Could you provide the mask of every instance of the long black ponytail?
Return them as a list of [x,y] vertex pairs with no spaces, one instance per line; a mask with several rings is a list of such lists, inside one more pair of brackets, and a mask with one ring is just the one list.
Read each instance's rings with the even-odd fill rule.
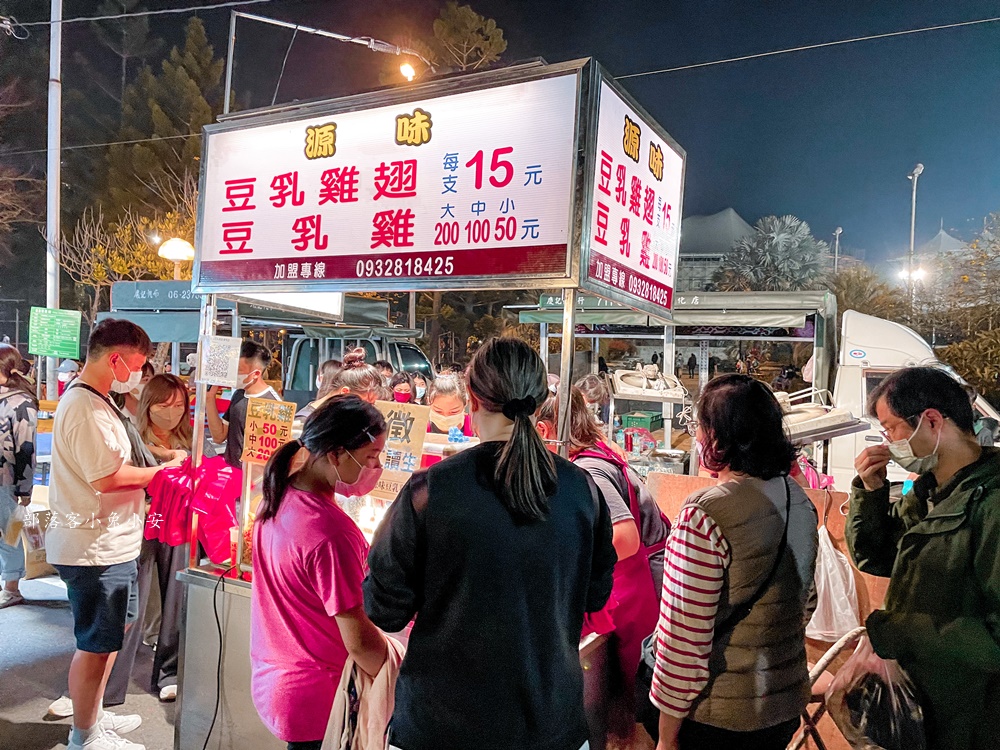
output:
[[516,523],[529,523],[545,519],[549,509],[548,498],[556,492],[556,472],[554,459],[538,435],[530,418],[549,395],[546,369],[539,355],[526,343],[518,339],[505,337],[489,339],[474,355],[468,369],[469,388],[484,408],[489,411],[502,413],[515,424],[512,435],[501,451],[494,474],[495,490]]
[[304,425],[301,439],[287,443],[275,452],[266,465],[263,483],[263,496],[258,512],[257,521],[264,522],[276,516],[283,498],[291,482],[291,466],[296,455],[303,447],[314,456],[357,450],[374,441],[387,430],[381,411],[352,394],[343,394],[332,397],[311,414]]

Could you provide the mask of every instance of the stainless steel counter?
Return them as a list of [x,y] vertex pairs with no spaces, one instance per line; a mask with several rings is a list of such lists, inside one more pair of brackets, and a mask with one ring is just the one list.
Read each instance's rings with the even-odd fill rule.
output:
[[[215,708],[217,685],[221,686],[219,712],[209,745],[214,750],[284,750],[285,744],[274,738],[262,723],[251,700],[250,689],[251,670],[249,657],[251,584],[237,579],[222,579],[209,568],[192,568],[178,574],[178,579],[187,585],[185,624],[182,634],[174,750],[202,750]],[[605,750],[608,671],[607,636],[585,638],[581,643],[580,656],[584,672],[585,708],[591,726],[591,750]],[[216,603],[223,637],[221,683],[217,682],[219,651],[219,631],[216,621]]]

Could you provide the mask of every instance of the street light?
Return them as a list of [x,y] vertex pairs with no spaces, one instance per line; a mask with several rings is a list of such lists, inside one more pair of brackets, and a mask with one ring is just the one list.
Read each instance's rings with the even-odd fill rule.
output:
[[193,260],[195,253],[193,246],[185,240],[180,238],[171,238],[160,245],[158,252],[158,256],[174,263],[174,280],[177,281],[181,280],[181,274],[180,267],[182,262],[189,262]]
[[842,227],[838,226],[833,233],[835,241],[834,273],[836,274],[838,270],[839,260],[839,238],[843,231]]
[[416,76],[416,72],[412,64],[405,62],[400,65],[400,72],[407,81],[412,82]]
[[913,264],[914,258],[915,224],[916,200],[918,179],[924,170],[924,165],[919,162],[908,176],[912,183],[911,215],[910,236],[908,263],[908,277],[910,304],[910,314],[912,319],[914,301],[914,271]]

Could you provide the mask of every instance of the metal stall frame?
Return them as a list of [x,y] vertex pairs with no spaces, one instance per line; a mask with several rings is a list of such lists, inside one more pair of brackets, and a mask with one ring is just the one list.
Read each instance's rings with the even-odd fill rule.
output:
[[[349,96],[330,101],[302,102],[233,114],[226,112],[217,123],[205,126],[202,150],[193,291],[203,295],[200,317],[198,354],[201,358],[202,337],[214,334],[218,298],[240,293],[349,291],[472,291],[508,288],[562,289],[565,296],[562,312],[560,375],[562,382],[570,383],[573,371],[577,290],[583,287],[599,294],[631,305],[635,301],[624,292],[587,281],[585,262],[589,262],[598,122],[601,83],[606,82],[649,123],[656,123],[593,59],[586,58],[553,65],[534,63]],[[384,278],[375,283],[365,278],[290,283],[286,280],[202,282],[202,263],[205,234],[205,207],[210,144],[214,135],[253,126],[277,124],[307,118],[345,114],[530,81],[569,75],[576,76],[576,87],[571,162],[571,192],[567,216],[566,259],[564,272],[494,277],[402,277]],[[200,465],[204,452],[207,386],[200,381],[196,386],[194,466]],[[570,389],[561,390],[558,432],[561,454],[568,455],[570,415]],[[180,575],[187,583],[206,575],[197,558],[197,518],[192,519],[190,569]],[[203,731],[196,718],[178,719],[174,747],[180,747],[182,728],[190,723],[189,731]],[[220,579],[215,590],[229,591],[244,588],[242,582]],[[684,156],[683,150],[656,124],[656,133]],[[670,313],[648,303],[640,305],[661,318]],[[184,715],[181,696],[178,707],[179,717]],[[227,71],[227,90],[231,77]]]

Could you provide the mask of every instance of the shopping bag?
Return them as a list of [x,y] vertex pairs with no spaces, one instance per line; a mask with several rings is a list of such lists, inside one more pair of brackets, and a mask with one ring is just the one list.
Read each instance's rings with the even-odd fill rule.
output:
[[926,750],[927,745],[923,724],[923,715],[913,683],[896,661],[883,659],[876,654],[867,635],[862,637],[855,651],[838,671],[826,693],[825,702],[830,716],[854,750]]
[[19,540],[20,534],[29,514],[25,506],[17,503],[9,518],[4,534],[4,540],[7,545],[12,546],[16,546]]
[[813,639],[833,643],[860,625],[856,585],[852,567],[846,556],[836,548],[826,525],[832,497],[828,490],[824,496],[822,512],[823,524],[818,530],[818,547],[814,579],[817,606],[806,628],[806,636]]
[[827,527],[823,525],[818,530],[818,547],[814,579],[817,601],[817,606],[806,628],[806,637],[832,643],[859,626],[859,618],[856,585],[849,559],[835,547]]

